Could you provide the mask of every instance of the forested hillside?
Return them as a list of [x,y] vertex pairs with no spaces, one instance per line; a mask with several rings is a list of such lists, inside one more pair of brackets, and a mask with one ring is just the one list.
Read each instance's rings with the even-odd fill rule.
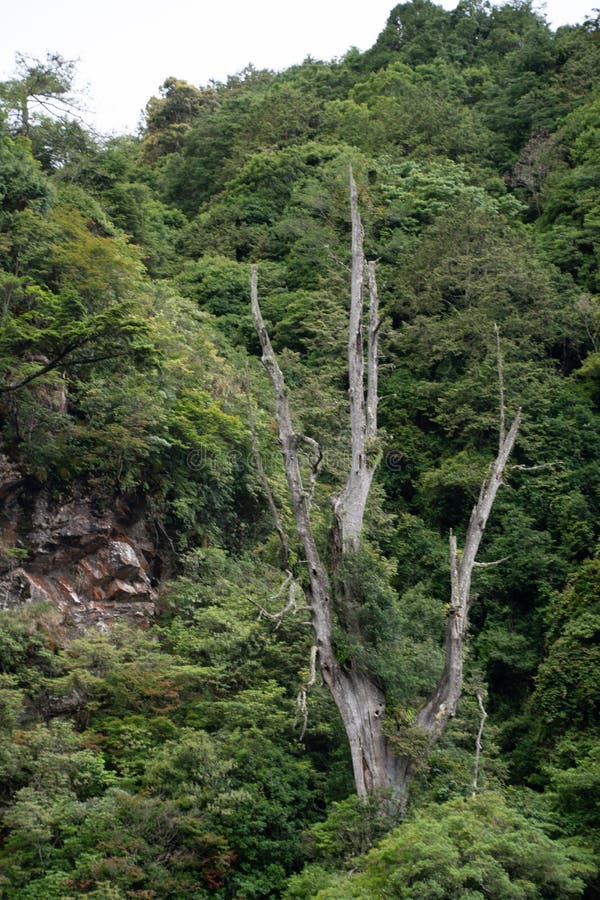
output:
[[[461,0],[454,12],[417,0],[395,6],[374,47],[327,63],[311,59],[277,74],[252,68],[201,88],[169,76],[148,104],[140,134],[102,139],[70,113],[73,66],[55,53],[38,62],[23,58],[14,79],[0,84],[0,526],[0,896],[12,900],[243,898],[593,898],[599,896],[600,704],[600,20],[553,30],[528,2]],[[402,800],[380,788],[358,798],[347,737],[311,627],[313,574],[286,477],[272,381],[265,371],[250,302],[254,264],[262,313],[287,389],[315,547],[331,573],[332,643],[338,677],[368,682],[382,699],[378,729],[409,775]],[[347,350],[353,257],[349,170],[356,184],[366,258],[375,262],[379,302],[379,427],[365,449],[374,474],[359,544],[339,558],[332,503],[344,488],[352,451]],[[523,416],[473,571],[462,695],[456,714],[435,742],[419,716],[443,672],[446,622],[453,614],[449,535],[456,537],[458,567],[471,515],[501,438],[520,408]],[[49,116],[39,97],[64,104],[64,115]]]

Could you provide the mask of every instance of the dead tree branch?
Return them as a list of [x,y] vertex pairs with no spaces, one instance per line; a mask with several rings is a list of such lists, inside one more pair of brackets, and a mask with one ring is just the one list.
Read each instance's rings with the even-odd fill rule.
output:
[[482,739],[487,713],[483,704],[482,693],[478,690],[476,695],[480,711],[480,722],[476,742],[474,769],[474,773],[472,785],[472,797],[476,796],[478,792],[478,782],[480,763],[480,757],[482,749]]
[[308,721],[308,711],[307,696],[308,692],[316,683],[317,646],[313,644],[311,648],[310,657],[310,661],[309,678],[299,691],[297,697],[297,713],[294,728],[298,722],[299,716],[302,721],[302,726],[299,740],[302,741],[306,732]]
[[500,565],[505,562],[509,559],[509,557],[505,557],[497,560],[486,562],[481,562],[475,561],[473,564],[474,568],[487,568],[494,567]]
[[295,614],[299,611],[308,609],[305,605],[298,606],[297,597],[298,585],[294,577],[292,572],[288,570],[286,579],[280,588],[274,596],[270,598],[271,603],[277,601],[287,588],[288,591],[288,599],[286,605],[276,613],[272,613],[256,601],[249,597],[251,604],[255,606],[259,611],[258,619],[260,620],[264,618],[269,620],[275,622],[275,629],[279,628],[285,617],[289,614]]
[[370,445],[377,437],[378,375],[378,333],[380,325],[378,310],[378,298],[374,263],[369,263],[367,270],[369,289],[369,311],[367,331],[367,383],[365,392],[365,371],[363,337],[363,293],[365,273],[365,259],[363,249],[363,229],[358,207],[357,189],[353,176],[350,171],[350,197],[352,232],[352,270],[348,346],[348,363],[351,442],[351,464],[344,488],[334,500],[337,533],[334,542],[339,556],[349,549],[355,549],[359,546],[366,505],[378,459],[377,454],[372,453]]
[[[433,743],[440,736],[450,717],[454,716],[462,692],[463,674],[463,657],[468,627],[468,616],[471,600],[471,583],[473,570],[477,567],[486,567],[486,563],[478,564],[475,559],[498,491],[502,484],[508,461],[514,446],[521,421],[521,410],[519,409],[507,433],[502,436],[504,426],[502,414],[500,418],[500,437],[498,454],[483,479],[478,500],[472,511],[466,534],[463,550],[459,556],[455,534],[450,533],[451,600],[446,629],[446,650],[444,668],[439,681],[431,697],[417,715],[417,724],[426,729]],[[503,387],[501,394],[503,404]]]
[[323,461],[323,454],[319,443],[315,440],[303,434],[297,434],[296,438],[298,445],[305,444],[312,453],[311,469],[310,476],[310,482],[311,486],[308,492],[307,497],[309,508],[312,503],[312,498],[315,486]]
[[378,386],[378,369],[379,365],[378,352],[378,336],[381,323],[378,312],[379,308],[375,266],[375,262],[370,261],[367,265],[369,292],[370,301],[369,306],[368,337],[367,389],[366,412],[366,435],[367,441],[376,439],[377,434]]
[[260,308],[258,297],[258,268],[254,264],[251,269],[251,308],[262,350],[262,361],[272,382],[275,398],[275,411],[281,449],[291,501],[295,516],[297,532],[304,551],[309,573],[309,586],[305,592],[312,619],[321,666],[335,667],[335,658],[332,647],[332,628],[329,578],[317,548],[310,520],[310,495],[304,488],[298,457],[298,438],[293,429],[285,381],[276,359]]
[[514,471],[529,472],[543,470],[548,468],[552,468],[559,465],[563,465],[561,461],[552,462],[530,466],[522,465],[513,465],[509,467],[509,471]]

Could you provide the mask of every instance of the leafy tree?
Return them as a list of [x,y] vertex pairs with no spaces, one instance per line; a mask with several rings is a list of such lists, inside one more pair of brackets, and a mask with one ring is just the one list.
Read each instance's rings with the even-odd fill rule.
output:
[[600,117],[600,101],[593,95],[589,102],[581,106],[567,117],[558,136],[562,152],[567,158],[559,163],[548,176],[543,192],[542,205],[543,213],[540,223],[540,243],[552,260],[564,270],[571,272],[581,286],[593,292],[598,290],[596,271],[598,267],[597,250],[598,207],[593,187],[598,177],[599,157],[597,134]]
[[189,128],[204,106],[214,102],[216,91],[208,89],[203,91],[181,80],[171,77],[166,79],[160,89],[160,97],[152,97],[146,105],[145,118],[144,153],[148,159],[155,160],[166,154],[178,151],[182,146]]
[[[597,654],[598,601],[596,591],[596,583],[599,561],[596,557],[583,563],[562,595],[555,598],[549,610],[549,649],[536,675],[536,688],[533,699],[536,711],[535,717],[543,730],[545,740],[553,744],[558,733],[572,739],[581,736],[584,745],[595,732],[598,703],[595,674],[598,665]],[[564,743],[565,751],[570,742],[567,738]]]
[[42,111],[42,116],[63,116],[78,107],[73,94],[73,83],[75,75],[75,61],[65,59],[57,52],[47,52],[45,60],[33,58],[21,53],[16,56],[17,71],[15,77],[0,84],[0,102],[14,119],[16,133],[29,136],[36,116]]
[[453,801],[422,812],[417,821],[407,822],[394,831],[366,856],[360,873],[343,877],[328,875],[318,885],[319,871],[291,880],[286,897],[333,898],[449,898],[459,896],[467,898],[555,898],[584,896],[585,882],[595,870],[591,856],[576,848],[551,839],[538,824],[510,806],[501,794],[489,793],[470,800]]

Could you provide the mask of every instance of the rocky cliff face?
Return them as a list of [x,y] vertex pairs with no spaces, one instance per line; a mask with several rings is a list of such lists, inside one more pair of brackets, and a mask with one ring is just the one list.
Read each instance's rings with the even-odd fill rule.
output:
[[57,498],[24,482],[11,464],[5,463],[0,470],[0,609],[10,609],[32,601],[50,602],[61,611],[65,625],[81,630],[94,626],[109,627],[117,618],[146,624],[154,613],[157,596],[156,588],[165,568],[165,559],[158,546],[158,536],[148,521],[143,504],[130,505],[120,502],[113,510],[102,509],[88,496],[82,493]]

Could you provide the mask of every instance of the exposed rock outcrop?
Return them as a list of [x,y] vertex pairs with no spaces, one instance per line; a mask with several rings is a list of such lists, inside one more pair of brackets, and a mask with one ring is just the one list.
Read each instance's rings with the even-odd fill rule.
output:
[[158,540],[143,504],[130,505],[120,502],[117,509],[100,509],[91,498],[83,494],[54,499],[46,490],[31,488],[20,479],[14,467],[8,466],[0,475],[0,608],[9,609],[34,601],[50,602],[61,611],[65,625],[81,630],[96,625],[108,627],[119,618],[146,624],[155,612],[158,582],[165,569],[165,557],[158,545]]

